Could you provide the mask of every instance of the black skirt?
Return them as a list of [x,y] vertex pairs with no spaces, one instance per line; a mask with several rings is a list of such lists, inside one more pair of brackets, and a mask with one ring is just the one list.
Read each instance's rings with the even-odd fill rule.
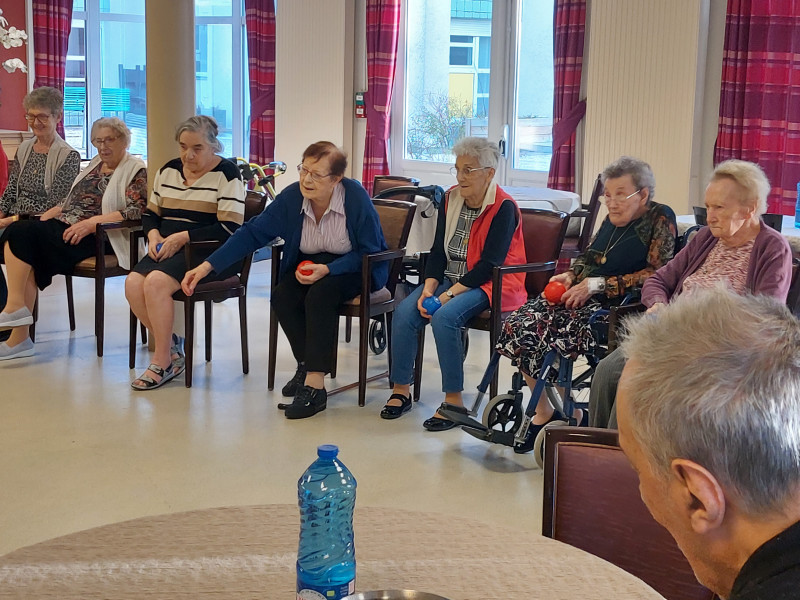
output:
[[14,256],[32,267],[37,287],[42,291],[52,283],[53,276],[57,274],[70,275],[78,263],[95,255],[96,242],[94,234],[88,235],[75,245],[67,243],[63,240],[63,234],[69,225],[57,219],[50,219],[45,221],[29,220],[22,220],[14,222],[7,228],[0,239],[0,247],[7,243]]
[[[184,249],[181,249],[172,256],[159,262],[157,262],[147,255],[131,270],[144,276],[154,271],[159,271],[168,275],[180,283],[189,268],[187,268]],[[240,271],[242,262],[238,262],[217,275],[214,271],[201,281],[204,283],[223,280],[236,274]],[[194,250],[192,253],[193,264],[190,268],[194,268],[204,261],[213,251],[207,251],[200,253]]]

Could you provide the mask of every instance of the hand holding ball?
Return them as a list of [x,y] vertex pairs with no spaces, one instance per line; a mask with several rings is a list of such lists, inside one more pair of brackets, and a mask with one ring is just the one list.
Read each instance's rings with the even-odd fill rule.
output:
[[442,306],[441,302],[437,296],[429,296],[424,299],[422,303],[422,307],[426,310],[429,315],[431,315]]
[[297,271],[302,275],[307,276],[312,275],[313,271],[314,270],[303,268],[304,266],[316,264],[309,260],[305,260],[300,262],[297,267]]
[[159,242],[156,246],[156,253],[158,253],[160,252],[163,245],[163,242]]
[[560,304],[562,297],[566,291],[566,287],[559,281],[552,281],[546,285],[543,291],[546,300],[552,304]]

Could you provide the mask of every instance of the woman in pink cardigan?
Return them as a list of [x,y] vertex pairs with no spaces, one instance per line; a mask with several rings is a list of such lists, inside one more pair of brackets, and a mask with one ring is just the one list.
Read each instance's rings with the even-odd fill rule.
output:
[[[771,186],[759,165],[739,160],[729,160],[717,165],[705,194],[708,227],[701,229],[683,250],[644,283],[641,300],[650,313],[656,312],[674,297],[723,283],[739,294],[747,293],[771,296],[785,302],[791,282],[792,254],[788,243],[782,235],[765,224],[760,217],[766,210],[766,201]],[[592,382],[589,411],[591,426],[616,428],[616,412],[614,404],[618,380],[626,360],[619,351],[614,351],[598,363]]]

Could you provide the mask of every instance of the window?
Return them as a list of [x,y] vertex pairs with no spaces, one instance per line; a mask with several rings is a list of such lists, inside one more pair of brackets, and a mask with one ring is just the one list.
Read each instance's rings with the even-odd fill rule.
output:
[[[64,122],[67,141],[87,159],[96,153],[88,142],[90,123],[102,116],[119,116],[132,131],[131,153],[146,155],[146,83],[145,0],[75,0],[66,69]],[[246,122],[249,111],[249,98],[245,89],[247,85],[246,39],[243,0],[195,0],[196,113],[213,116],[218,120],[224,156],[247,156]]]

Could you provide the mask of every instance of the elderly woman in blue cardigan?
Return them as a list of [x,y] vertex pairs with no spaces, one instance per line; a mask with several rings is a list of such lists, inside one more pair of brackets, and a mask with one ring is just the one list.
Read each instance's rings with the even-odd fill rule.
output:
[[[348,164],[345,153],[331,142],[322,141],[313,144],[306,149],[298,166],[299,180],[282,191],[263,213],[238,229],[225,244],[200,265],[186,274],[182,282],[182,290],[188,295],[192,294],[197,284],[211,272],[218,272],[278,237],[284,240],[284,258],[281,264],[280,279],[270,300],[289,341],[298,365],[295,375],[282,389],[283,396],[293,397],[293,402],[279,405],[288,419],[306,418],[324,410],[327,404],[324,376],[332,368],[337,334],[339,306],[360,294],[362,255],[387,249],[377,213],[366,190],[356,181],[342,177]],[[371,286],[374,291],[383,287],[388,279],[388,263],[382,263],[373,270]],[[302,261],[312,261],[297,269]]]

